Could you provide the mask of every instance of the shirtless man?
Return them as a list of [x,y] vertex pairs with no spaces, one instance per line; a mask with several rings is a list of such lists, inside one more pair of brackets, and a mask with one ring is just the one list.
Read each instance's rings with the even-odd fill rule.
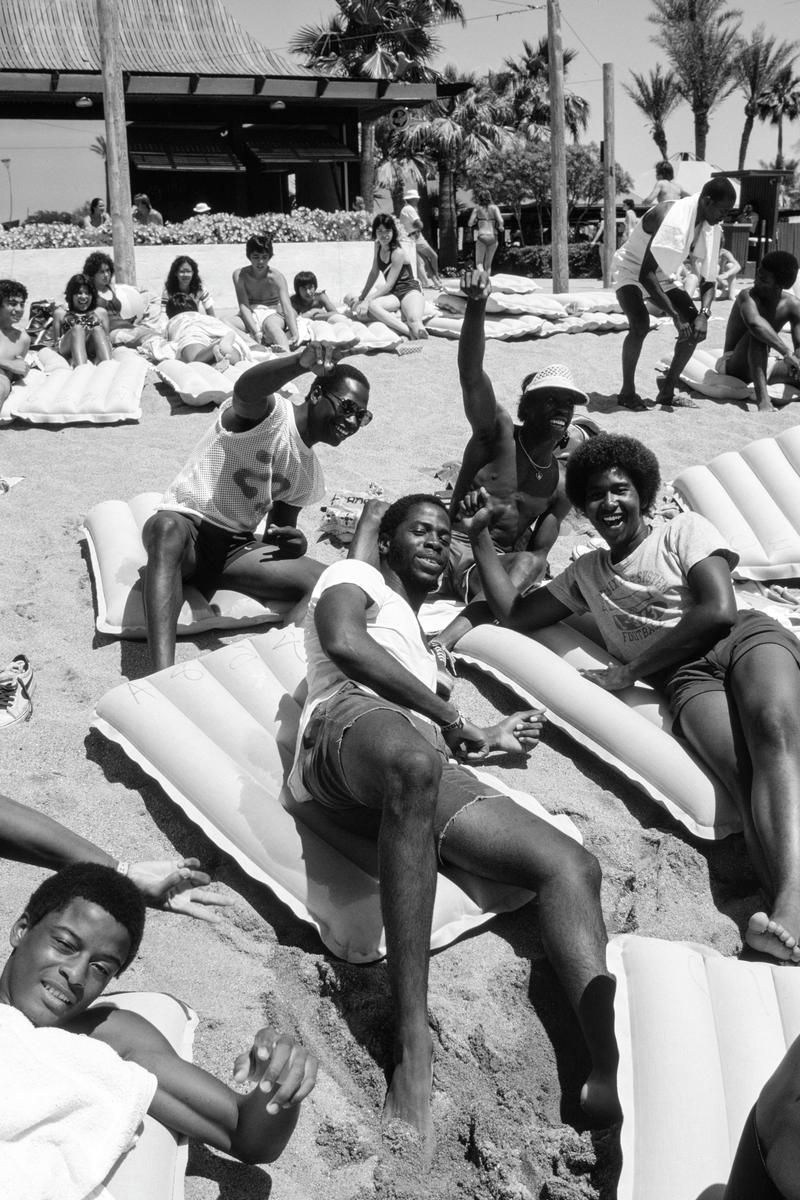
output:
[[557,539],[561,523],[570,507],[565,495],[556,450],[566,437],[576,403],[588,403],[588,396],[575,387],[568,368],[554,364],[523,380],[518,409],[519,425],[496,400],[493,386],[483,367],[485,344],[484,328],[485,304],[491,290],[490,278],[484,270],[463,271],[460,283],[467,301],[457,354],[465,413],[472,429],[449,505],[453,528],[448,567],[444,577],[445,588],[460,599],[472,601],[438,639],[447,651],[474,625],[493,618],[483,599],[469,539],[460,529],[457,516],[463,497],[482,488],[505,505],[504,515],[493,531],[493,539],[511,579],[522,589],[544,579],[548,554]]
[[[699,342],[705,340],[715,289],[715,278],[699,278],[700,302],[699,311],[684,289],[673,282],[654,256],[653,242],[671,208],[671,203],[659,203],[647,211],[614,257],[613,277],[618,302],[630,325],[622,346],[622,385],[618,398],[618,406],[637,412],[646,410],[649,406],[635,390],[635,374],[644,341],[650,330],[650,315],[645,305],[645,297],[673,320],[677,335],[672,362],[660,386],[655,402],[671,412],[673,407],[697,407],[692,400],[682,394],[676,397],[675,389],[680,376]],[[685,249],[684,260],[692,258],[695,245],[699,246],[704,233],[704,226],[718,225],[725,219],[735,201],[735,189],[726,178],[714,178],[704,185],[697,198],[697,207],[692,241]]]
[[251,265],[234,270],[232,278],[239,306],[239,314],[247,332],[259,342],[287,351],[295,348],[299,342],[296,314],[291,304],[285,277],[270,267],[270,261],[273,256],[273,243],[269,236],[250,236],[246,244],[246,255]]
[[[717,363],[717,371],[753,384],[759,411],[770,411],[775,407],[766,388],[768,383],[790,383],[800,388],[800,300],[784,291],[793,287],[798,274],[798,260],[785,251],[773,251],[763,257],[752,287],[742,290],[736,299],[727,323],[723,356]],[[777,350],[781,357],[767,377],[769,349]],[[792,350],[788,349],[779,332],[788,323],[792,340]]]
[[[135,958],[144,928],[144,901],[130,881],[108,867],[79,862],[50,877],[35,891],[10,933],[12,951],[0,976],[0,1004],[16,1008],[37,1030],[58,1028],[104,1042],[129,1062],[136,1063],[155,1077],[156,1086],[147,1110],[154,1119],[178,1135],[192,1137],[250,1164],[275,1161],[291,1136],[299,1115],[299,1104],[314,1087],[318,1062],[291,1036],[264,1027],[255,1034],[252,1046],[235,1059],[233,1078],[238,1085],[252,1080],[257,1085],[247,1094],[236,1092],[207,1072],[181,1058],[155,1027],[138,1014],[108,1005],[89,1007]],[[43,1090],[41,1105],[46,1105],[47,1077],[33,1071],[28,1087]],[[14,1104],[14,1096],[4,1096],[0,1104]]]
[[23,380],[30,369],[25,359],[30,347],[30,339],[27,333],[16,327],[22,318],[28,290],[17,281],[4,279],[0,281],[0,407],[10,394],[13,383]]
[[642,205],[646,208],[659,204],[673,201],[679,199],[688,194],[674,181],[674,170],[670,161],[664,160],[655,165],[656,182],[650,193],[642,200]]

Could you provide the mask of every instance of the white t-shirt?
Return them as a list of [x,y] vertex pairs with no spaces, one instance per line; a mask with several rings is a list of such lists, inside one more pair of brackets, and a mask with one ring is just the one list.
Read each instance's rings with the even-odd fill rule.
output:
[[[335,694],[349,679],[327,655],[322,647],[316,627],[314,615],[320,597],[330,588],[343,584],[355,585],[365,593],[370,602],[365,612],[368,634],[397,661],[432,691],[436,691],[437,675],[436,660],[427,645],[416,615],[405,599],[387,585],[379,571],[365,562],[347,559],[339,561],[326,569],[317,582],[311,595],[305,621],[305,642],[307,665],[308,695],[300,718],[295,759],[289,779],[289,786],[297,801],[303,802],[312,798],[303,785],[298,765],[304,730],[315,708]],[[377,694],[360,682],[359,687],[371,694]]]
[[274,409],[261,423],[244,432],[230,432],[222,426],[222,414],[231,407],[232,400],[220,406],[216,419],[197,444],[185,465],[163,495],[158,508],[186,512],[233,532],[253,531],[277,501],[300,507],[317,502],[324,496],[324,481],[321,466],[312,448],[306,445],[298,431],[291,402],[276,394]]
[[740,557],[729,548],[714,526],[698,513],[684,512],[665,524],[653,527],[643,542],[625,559],[612,564],[609,549],[601,549],[584,554],[546,586],[555,599],[575,613],[592,612],[608,650],[622,662],[630,662],[659,640],[668,629],[677,625],[684,612],[696,604],[686,579],[691,568],[710,555],[718,554],[733,568]]
[[398,217],[398,222],[405,234],[409,236],[415,232],[419,232],[418,222],[420,221],[419,213],[412,204],[408,203],[402,207]]

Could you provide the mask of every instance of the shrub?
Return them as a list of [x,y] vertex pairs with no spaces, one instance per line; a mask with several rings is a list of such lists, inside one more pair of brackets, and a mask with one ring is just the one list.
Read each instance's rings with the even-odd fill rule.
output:
[[23,223],[24,226],[37,225],[70,224],[73,220],[73,214],[63,210],[39,210],[28,215]]
[[[495,269],[514,274],[535,278],[550,278],[552,274],[552,264],[551,245],[524,246],[515,246],[503,248],[497,255]],[[568,244],[568,272],[572,278],[602,278],[602,266],[600,256],[600,246],[585,242]]]
[[[163,226],[134,224],[134,244],[139,245],[174,245],[224,243],[242,244],[253,234],[267,234],[276,242],[348,241],[368,239],[371,224],[369,215],[363,212],[313,210],[306,208],[296,208],[290,214],[268,213],[246,218],[225,212],[192,217],[180,223],[168,223]],[[45,220],[33,221],[33,216],[46,217],[52,214],[34,214],[24,227],[0,232],[0,249],[68,248],[111,244],[111,230],[86,230],[71,223],[71,214],[57,214],[61,221],[55,224]]]

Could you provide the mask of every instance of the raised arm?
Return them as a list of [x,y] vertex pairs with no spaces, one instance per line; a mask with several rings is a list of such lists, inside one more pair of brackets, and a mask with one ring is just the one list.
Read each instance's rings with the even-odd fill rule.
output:
[[246,1095],[239,1094],[202,1069],[182,1059],[158,1030],[137,1014],[99,1006],[85,1015],[92,1036],[112,1046],[125,1060],[136,1062],[155,1076],[159,1083],[148,1111],[152,1117],[177,1134],[192,1137],[248,1163],[272,1162],[282,1153],[296,1125],[301,1102],[315,1086],[318,1061],[290,1036],[265,1027],[256,1034],[251,1048],[236,1058],[233,1076],[237,1083],[256,1082],[256,1086]]
[[355,344],[356,339],[334,344],[312,341],[301,348],[254,365],[242,374],[235,383],[233,394],[233,410],[236,415],[254,423],[262,420],[273,411],[275,404],[275,393],[300,375],[309,371],[320,377],[330,374],[338,362],[348,354]]

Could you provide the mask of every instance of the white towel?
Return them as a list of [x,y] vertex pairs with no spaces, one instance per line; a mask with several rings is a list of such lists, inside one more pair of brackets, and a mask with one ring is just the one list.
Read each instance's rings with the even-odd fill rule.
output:
[[60,1029],[37,1028],[13,1006],[0,1004],[0,1192],[4,1200],[98,1200],[109,1195],[103,1184],[113,1167],[134,1142],[157,1085],[157,1078],[136,1064],[124,1061],[105,1043]]
[[710,282],[717,278],[719,252],[721,244],[721,229],[719,225],[713,226],[704,221],[696,232],[697,209],[700,193],[674,201],[652,241],[650,249],[658,265],[667,276],[675,275],[688,258],[692,260],[695,272],[703,279]]

